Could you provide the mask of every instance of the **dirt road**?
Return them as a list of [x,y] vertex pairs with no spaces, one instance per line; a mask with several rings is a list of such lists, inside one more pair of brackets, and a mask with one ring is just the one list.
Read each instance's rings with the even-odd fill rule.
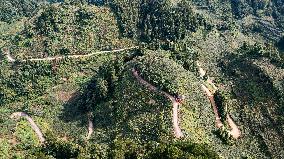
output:
[[[19,60],[20,62],[33,61],[49,61],[58,60],[66,58],[71,58],[76,59],[74,58],[89,57],[94,55],[110,53],[120,52],[133,49],[137,48],[139,47],[128,47],[130,48],[119,49],[107,51],[100,51],[89,54],[83,55],[74,55],[58,56],[53,57],[39,58],[33,58],[25,60]],[[10,55],[9,51],[5,51],[7,52],[5,53],[8,60],[8,62],[14,62],[17,60],[15,59]]]
[[163,95],[169,99],[171,100],[173,108],[172,107],[173,114],[172,119],[174,131],[174,134],[176,138],[180,138],[183,137],[183,134],[180,129],[178,119],[179,121],[178,114],[178,108],[179,104],[175,99],[174,97],[167,93],[158,89],[158,88],[149,83],[139,76],[137,71],[133,68],[132,71],[133,74],[139,82],[145,86],[150,90],[157,92]]
[[34,130],[38,137],[42,144],[43,143],[45,142],[45,138],[44,138],[42,133],[40,129],[30,116],[23,112],[16,112],[14,113],[9,117],[13,119],[16,118],[18,118],[23,117],[27,119],[27,120],[30,124],[32,129]]

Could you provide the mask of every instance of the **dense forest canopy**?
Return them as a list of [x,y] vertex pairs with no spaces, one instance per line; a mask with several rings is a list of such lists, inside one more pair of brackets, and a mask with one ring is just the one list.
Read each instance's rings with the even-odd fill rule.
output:
[[[24,58],[29,56],[34,57],[41,57],[59,54],[63,55],[74,54],[87,54],[93,51],[100,50],[109,50],[119,48],[123,45],[128,45],[126,40],[121,40],[120,39],[116,20],[115,19],[109,8],[97,7],[92,7],[84,5],[80,6],[65,4],[56,4],[43,9],[42,13],[41,13],[33,19],[26,23],[24,28],[21,33],[14,37],[11,44],[9,44],[11,54]],[[126,42],[122,44],[122,41]]]
[[0,3],[1,11],[0,20],[4,22],[8,22],[8,23],[21,18],[24,17],[29,17],[36,14],[40,5],[46,1],[42,0],[17,0],[13,1],[7,0],[2,0]]
[[0,158],[149,158],[284,158],[284,113],[284,4],[283,0],[225,0],[221,1],[203,0],[1,0],[0,4],[0,145]]

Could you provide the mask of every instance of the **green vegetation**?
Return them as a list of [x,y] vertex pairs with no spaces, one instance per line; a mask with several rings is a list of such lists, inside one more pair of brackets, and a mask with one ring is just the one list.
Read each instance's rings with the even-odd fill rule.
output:
[[[281,0],[244,1],[228,0],[223,1],[177,0],[110,0],[106,1],[96,0],[47,0],[25,0],[17,1],[5,0],[0,3],[0,158],[139,158],[276,158],[283,158],[284,100],[284,64],[283,59],[284,5]],[[200,87],[204,81],[198,74],[197,60],[219,89],[213,95],[224,127],[218,129],[215,124],[215,116],[209,100]],[[13,112],[26,112],[35,122],[46,139],[45,143],[41,144],[29,121],[24,118],[18,119],[10,118]],[[226,115],[230,115],[241,131],[241,138],[235,139],[229,134],[230,126],[227,121]],[[178,103],[178,125],[184,135],[178,140],[174,135],[174,103]],[[134,75],[132,69],[135,69],[141,78],[157,88],[156,92],[143,85]],[[164,95],[162,91],[175,98],[171,100]],[[54,60],[43,60],[52,56]]]
[[170,0],[160,1],[154,1],[148,0],[144,1],[136,0],[128,2],[126,1],[115,0],[109,3],[119,20],[119,25],[122,32],[124,36],[128,37],[137,38],[142,42],[151,43],[148,47],[152,47],[152,45],[157,45],[154,47],[159,47],[168,48],[171,41],[176,41],[185,38],[187,32],[195,31],[201,26],[209,30],[210,30],[211,26],[202,16],[193,12],[192,8],[188,2],[183,0],[174,6]]
[[39,7],[43,1],[39,0],[16,0],[12,1],[8,0],[4,0],[0,2],[0,7],[1,12],[0,17],[0,21],[7,22],[9,23],[15,20],[19,19],[23,17],[30,17],[35,14],[38,11]]
[[83,5],[78,6],[67,4],[55,4],[47,7],[36,16],[25,24],[24,29],[11,40],[12,44],[8,46],[12,55],[18,58],[38,57],[42,57],[59,55],[78,54],[87,54],[97,50],[110,50],[117,49],[131,45],[130,41],[124,40],[120,40],[117,24],[115,19],[109,8]]

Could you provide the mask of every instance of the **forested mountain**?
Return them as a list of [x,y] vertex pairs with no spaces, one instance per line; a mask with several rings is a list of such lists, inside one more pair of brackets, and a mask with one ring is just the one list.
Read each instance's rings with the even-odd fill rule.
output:
[[1,0],[0,6],[0,158],[145,158],[284,158],[284,60],[284,2],[280,0],[225,0],[219,1],[201,0],[66,0]]
[[13,56],[24,58],[29,56],[34,57],[39,57],[50,56],[58,54],[87,54],[97,50],[107,50],[119,48],[123,46],[128,46],[126,42],[124,43],[119,40],[119,33],[116,20],[115,19],[109,8],[101,8],[86,6],[79,6],[63,4],[54,5],[45,9],[43,13],[26,23],[24,28],[12,41],[10,52]]
[[38,10],[39,6],[44,2],[46,1],[42,0],[17,0],[13,1],[7,0],[1,0],[0,5],[1,14],[0,15],[0,20],[4,22],[8,22],[8,23],[21,18],[24,17],[30,17],[35,14]]

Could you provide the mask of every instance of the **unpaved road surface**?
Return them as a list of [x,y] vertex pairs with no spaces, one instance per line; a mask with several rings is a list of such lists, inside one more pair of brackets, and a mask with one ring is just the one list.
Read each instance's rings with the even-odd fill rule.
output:
[[42,144],[43,143],[45,142],[45,138],[44,138],[42,133],[40,129],[30,116],[23,112],[16,112],[14,113],[9,117],[14,118],[18,118],[23,117],[27,119],[27,120],[30,124],[32,129],[34,130],[38,137]]
[[[130,48],[119,49],[107,51],[103,51],[95,52],[90,54],[82,55],[74,55],[58,56],[53,57],[39,58],[35,58],[24,60],[19,60],[20,62],[33,61],[49,61],[58,60],[66,58],[74,58],[89,57],[94,55],[110,53],[120,52],[133,49],[137,48],[139,47],[128,47]],[[15,59],[10,55],[9,51],[5,51],[7,52],[5,53],[8,60],[8,62],[14,62],[17,60]]]
[[216,126],[219,128],[221,128],[223,125],[221,121],[221,118],[220,118],[216,103],[215,104],[214,96],[209,90],[207,87],[202,84],[201,85],[202,90],[206,93],[207,96],[210,101],[211,105],[212,105],[216,120]]
[[92,121],[91,114],[88,114],[88,134],[86,138],[88,140],[89,140],[91,136],[94,131],[94,126]]
[[158,89],[158,88],[149,83],[139,76],[137,71],[133,68],[132,71],[133,74],[139,82],[145,86],[150,90],[157,92],[164,95],[166,97],[171,100],[173,106],[172,110],[173,112],[172,123],[173,121],[174,134],[176,138],[180,138],[183,137],[183,134],[180,129],[178,119],[179,121],[178,114],[178,108],[179,104],[175,99],[174,97],[167,93]]

